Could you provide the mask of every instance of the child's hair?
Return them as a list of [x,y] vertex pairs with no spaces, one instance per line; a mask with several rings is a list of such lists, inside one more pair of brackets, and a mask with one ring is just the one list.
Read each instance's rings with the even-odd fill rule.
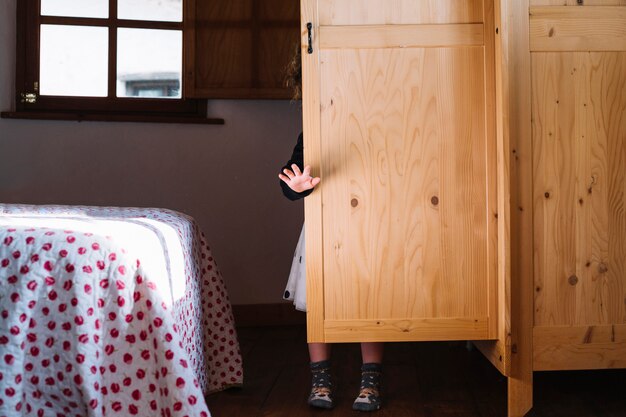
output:
[[285,76],[284,83],[286,87],[292,90],[292,99],[297,100],[301,99],[302,93],[302,77],[301,54],[301,47],[300,42],[297,42],[292,49],[293,49],[293,54],[291,59],[285,69]]

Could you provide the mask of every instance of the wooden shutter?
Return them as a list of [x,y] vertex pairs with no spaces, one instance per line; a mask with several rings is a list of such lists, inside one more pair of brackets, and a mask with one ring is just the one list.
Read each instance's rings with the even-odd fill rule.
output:
[[289,0],[188,0],[185,5],[186,23],[184,40],[185,44],[185,97],[202,98],[281,99],[291,98],[291,93],[283,84],[285,69],[299,42],[299,26],[300,12],[299,1]]

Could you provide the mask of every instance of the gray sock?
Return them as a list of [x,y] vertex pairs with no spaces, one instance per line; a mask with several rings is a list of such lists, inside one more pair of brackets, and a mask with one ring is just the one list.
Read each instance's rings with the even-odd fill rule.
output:
[[314,362],[310,364],[312,375],[312,387],[310,395],[309,394],[308,404],[314,407],[329,409],[333,407],[332,384],[330,372],[330,363],[329,359],[324,361]]
[[353,409],[361,411],[372,411],[377,410],[381,407],[380,388],[380,383],[382,372],[382,365],[378,363],[367,363],[362,365],[361,370],[362,375],[361,380],[360,392],[353,404]]

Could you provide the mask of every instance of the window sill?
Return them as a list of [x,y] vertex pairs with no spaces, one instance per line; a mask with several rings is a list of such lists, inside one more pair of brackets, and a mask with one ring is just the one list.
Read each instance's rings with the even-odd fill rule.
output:
[[0,113],[0,118],[9,119],[51,120],[74,121],[80,122],[85,121],[130,122],[155,123],[205,124],[222,125],[226,122],[221,118],[214,118],[200,117],[196,115],[190,116],[165,115],[145,114],[139,114],[91,113],[61,112],[48,112],[12,111]]

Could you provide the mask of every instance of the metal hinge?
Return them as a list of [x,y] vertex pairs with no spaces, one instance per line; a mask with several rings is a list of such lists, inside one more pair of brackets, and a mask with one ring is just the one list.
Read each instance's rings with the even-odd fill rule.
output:
[[308,54],[312,54],[313,53],[312,38],[312,23],[310,22],[308,22],[306,26],[307,28],[308,36],[307,34],[308,42],[308,46],[307,50]]
[[22,93],[20,94],[22,103],[27,103],[31,104],[36,103],[37,99],[37,94],[39,89],[39,85],[37,81],[33,83],[33,88],[34,92],[30,93]]
[[36,103],[37,97],[38,96],[34,93],[21,93],[21,102],[31,104]]

